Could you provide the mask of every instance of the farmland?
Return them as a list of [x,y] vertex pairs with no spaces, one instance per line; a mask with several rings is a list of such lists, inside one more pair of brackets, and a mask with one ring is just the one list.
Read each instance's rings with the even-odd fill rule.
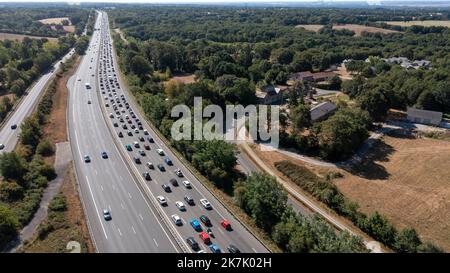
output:
[[428,20],[424,21],[385,21],[384,23],[391,25],[399,26],[404,27],[409,27],[415,25],[415,26],[419,26],[430,27],[435,26],[450,27],[450,20]]
[[16,40],[21,41],[26,37],[33,39],[43,39],[43,38],[47,39],[51,41],[57,41],[57,38],[50,37],[34,36],[20,34],[8,33],[0,33],[0,39],[1,41],[6,40]]
[[[391,30],[380,28],[374,27],[355,24],[343,24],[341,25],[333,25],[333,29],[338,30],[346,29],[355,32],[356,37],[357,36],[361,36],[362,32],[379,33],[398,33],[398,31]],[[298,25],[295,27],[302,28],[303,28],[310,31],[318,32],[324,25],[318,25],[312,24],[314,25]]]

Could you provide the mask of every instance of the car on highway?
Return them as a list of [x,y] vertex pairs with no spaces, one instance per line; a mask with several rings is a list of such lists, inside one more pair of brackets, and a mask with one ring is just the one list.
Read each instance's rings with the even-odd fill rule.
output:
[[204,208],[209,210],[213,208],[212,207],[208,200],[206,199],[200,199],[200,202]]
[[118,127],[119,126],[117,122],[114,122],[113,125],[114,127]]
[[141,164],[141,161],[139,157],[138,156],[134,156],[133,159],[136,164]]
[[[140,136],[139,139],[142,143],[143,142],[145,141],[144,137]],[[138,130],[138,132],[139,132],[139,131]]]
[[185,194],[184,199],[188,204],[192,206],[195,205],[194,199],[190,196],[189,195],[186,195]]
[[154,139],[151,137],[147,137],[147,139],[150,143],[154,143]]
[[149,169],[154,169],[154,167],[153,163],[149,162],[147,162],[146,165]]
[[132,146],[129,144],[125,145],[125,146],[127,150],[128,151],[132,151]]
[[182,180],[182,184],[186,187],[185,188],[191,189],[189,188],[192,188],[191,183],[189,181],[185,180],[183,182]]
[[160,205],[165,206],[167,205],[167,202],[164,196],[159,195],[159,196],[156,197],[156,198],[160,204]]
[[148,144],[144,144],[144,147],[146,150],[150,150],[150,146]]
[[140,146],[140,145],[136,140],[133,144],[135,148],[139,148]]
[[199,233],[199,236],[202,241],[206,244],[207,244],[207,245],[211,243],[210,237],[207,232],[202,231],[202,232]]
[[110,118],[114,118],[114,114],[112,113],[110,113],[109,116]]
[[149,135],[149,133],[145,128],[143,131],[144,135]]
[[122,132],[118,132],[118,135],[121,139],[123,137],[123,133]]
[[199,245],[198,244],[193,237],[188,237],[186,240],[190,247],[195,251],[197,251],[199,249]]
[[172,216],[171,214],[171,217],[173,221],[177,226],[181,226],[183,224],[181,219],[177,214],[173,214]]
[[186,209],[186,208],[183,202],[179,201],[176,201],[175,204],[177,208],[181,211],[185,211]]
[[164,155],[164,151],[163,150],[159,148],[159,149],[156,150],[159,155],[163,156]]
[[160,171],[163,172],[165,171],[165,167],[161,164],[158,164],[157,166]]
[[150,181],[151,180],[151,176],[150,176],[149,172],[144,172],[143,175],[144,179]]
[[109,210],[105,209],[103,211],[103,216],[106,221],[110,221],[112,219],[111,212],[110,214]]
[[165,161],[167,165],[172,166],[173,164],[173,163],[170,158],[165,158]]
[[171,187],[169,185],[165,184],[163,184],[162,187],[164,191],[170,193],[171,191]]
[[211,244],[210,246],[209,244],[209,249],[210,249],[212,253],[221,253],[221,252],[220,248],[216,245],[215,244]]
[[221,225],[227,230],[230,231],[232,230],[231,225],[229,221],[224,219],[224,220],[221,221]]
[[178,181],[176,179],[172,178],[168,181],[172,184],[172,185],[177,187],[178,185],[179,187]]
[[203,230],[201,228],[201,226],[197,219],[191,219],[190,221],[190,225],[192,226],[195,231],[199,231]]
[[87,100],[89,101],[86,103],[91,104],[91,100]]
[[142,156],[145,156],[146,155],[144,150],[139,150],[139,154]]
[[0,144],[0,150],[2,150],[6,147],[5,146],[4,144]]
[[101,156],[103,159],[107,159],[108,157],[108,155],[105,151],[101,153]]
[[207,226],[208,227],[210,227],[212,225],[210,219],[205,215],[201,215],[199,218],[201,222]]
[[178,177],[183,177],[184,176],[181,170],[179,169],[177,169],[174,171],[175,173]]
[[125,124],[124,124],[122,125],[122,129],[126,129],[124,130],[128,129],[127,125]]
[[129,130],[127,132],[128,137],[129,136],[133,136],[132,132]]
[[11,129],[14,130],[17,128],[17,124],[13,124],[12,126],[11,124]]
[[84,158],[84,162],[88,163],[91,162],[90,156],[89,155],[85,155]]
[[239,249],[235,246],[231,244],[227,247],[227,250],[231,253],[241,253]]

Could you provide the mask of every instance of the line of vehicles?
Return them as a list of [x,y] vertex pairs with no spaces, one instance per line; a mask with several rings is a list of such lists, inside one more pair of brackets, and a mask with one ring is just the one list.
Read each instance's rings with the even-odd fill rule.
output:
[[[105,111],[109,112],[108,117],[119,139],[123,143],[125,149],[138,169],[144,169],[142,176],[147,183],[151,183],[159,184],[163,192],[169,196],[176,192],[179,197],[180,183],[186,192],[182,200],[171,200],[162,194],[155,194],[156,199],[176,226],[180,228],[185,223],[181,215],[189,211],[201,211],[200,217],[190,217],[189,224],[198,237],[212,253],[220,253],[221,249],[218,244],[212,241],[217,237],[213,232],[213,222],[207,214],[212,213],[213,208],[210,202],[205,198],[197,199],[201,206],[196,206],[196,202],[189,191],[195,191],[191,182],[186,179],[181,169],[175,167],[172,161],[156,143],[134,111],[122,92],[114,65],[111,40],[108,32],[104,30],[100,43],[100,51],[98,71],[99,83],[98,81],[99,91],[104,100],[102,103]],[[203,252],[193,236],[188,236],[185,240],[194,251]],[[218,222],[227,233],[232,231],[231,223],[227,219],[223,219]],[[226,247],[230,253],[240,253],[239,247],[229,243]],[[106,221],[110,221],[114,218],[109,210],[105,209],[102,214]],[[167,211],[168,204],[173,204],[180,213],[175,213]],[[108,158],[107,152],[103,151],[100,155],[104,160]],[[88,164],[91,160],[89,155],[85,155],[84,161]],[[92,88],[90,84],[85,83],[86,91],[89,92]],[[108,25],[107,19],[105,17],[102,25]],[[164,183],[161,177],[170,177]],[[167,172],[167,169],[173,169],[173,172]],[[205,229],[201,228],[203,223]],[[154,187],[152,184],[148,187]]]

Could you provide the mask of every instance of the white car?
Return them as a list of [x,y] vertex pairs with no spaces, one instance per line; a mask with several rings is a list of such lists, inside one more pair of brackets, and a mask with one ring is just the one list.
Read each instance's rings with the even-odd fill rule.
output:
[[161,149],[156,149],[157,153],[162,156],[164,155],[164,151]]
[[158,196],[156,197],[158,201],[160,204],[161,205],[167,205],[167,201],[166,201],[165,197],[164,197],[160,195],[161,196]]
[[212,207],[208,200],[206,199],[200,199],[200,203],[202,204],[205,209],[211,209]]
[[176,225],[180,226],[182,225],[182,221],[180,217],[176,214],[175,214],[171,216],[172,219]]
[[191,183],[189,181],[185,180],[186,181],[182,181],[182,184],[187,188],[191,188]]
[[185,211],[186,209],[186,208],[183,202],[179,201],[175,201],[177,202],[175,203],[177,207],[180,211]]

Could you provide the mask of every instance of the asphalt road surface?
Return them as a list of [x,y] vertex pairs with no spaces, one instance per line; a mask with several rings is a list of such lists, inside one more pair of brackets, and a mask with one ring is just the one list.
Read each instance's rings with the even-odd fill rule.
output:
[[[71,57],[74,52],[73,48],[61,59],[54,64],[52,68],[45,74],[39,78],[29,90],[27,90],[28,94],[24,96],[22,100],[6,122],[3,125],[0,131],[0,144],[3,144],[5,146],[0,152],[0,153],[7,152],[11,152],[15,147],[18,141],[18,137],[20,132],[20,126],[25,119],[26,118],[31,115],[39,99],[47,84],[53,77],[56,73],[60,66],[61,62],[64,62]],[[18,126],[15,130],[10,127],[14,125]]]

